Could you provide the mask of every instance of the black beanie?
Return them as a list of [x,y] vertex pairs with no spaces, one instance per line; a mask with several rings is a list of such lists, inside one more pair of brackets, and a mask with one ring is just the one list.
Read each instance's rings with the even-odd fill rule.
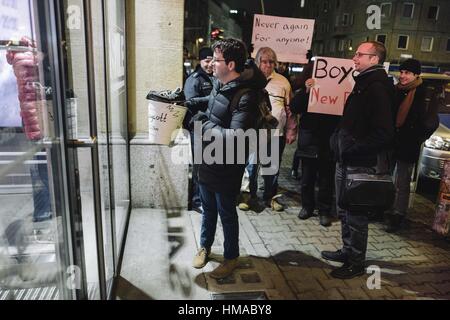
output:
[[207,47],[203,47],[203,48],[199,50],[199,60],[203,60],[207,58],[208,57],[213,57],[213,52],[211,48]]
[[407,59],[409,60],[405,60],[400,66],[399,69],[400,71],[403,70],[409,71],[417,75],[420,75],[421,73],[421,64],[418,60],[412,59]]

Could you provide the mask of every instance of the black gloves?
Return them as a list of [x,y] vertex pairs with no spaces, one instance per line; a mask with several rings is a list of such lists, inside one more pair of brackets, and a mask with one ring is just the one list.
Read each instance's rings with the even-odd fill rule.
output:
[[198,112],[197,114],[192,117],[189,123],[189,129],[192,130],[194,129],[194,123],[198,121],[199,122],[203,123],[209,120],[208,116],[203,112]]

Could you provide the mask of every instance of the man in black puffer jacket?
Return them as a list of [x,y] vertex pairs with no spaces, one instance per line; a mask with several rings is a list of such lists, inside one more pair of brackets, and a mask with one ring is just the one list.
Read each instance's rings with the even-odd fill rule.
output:
[[[392,143],[394,132],[392,112],[394,89],[393,85],[382,65],[386,56],[386,49],[382,43],[370,41],[360,45],[353,59],[356,71],[361,72],[355,78],[355,86],[345,105],[343,116],[337,128],[330,141],[332,150],[337,161],[335,180],[336,186],[336,194],[338,199],[345,172],[371,173],[388,171],[388,166],[386,158],[381,162],[383,152],[386,152]],[[329,260],[343,262],[343,266],[331,272],[331,276],[336,278],[347,279],[364,274],[368,234],[368,212],[349,212],[338,207],[337,211],[342,223],[342,232],[343,248],[335,252],[323,251],[322,257]]]
[[[230,165],[227,156],[230,142],[236,142],[236,138],[231,138],[238,129],[247,130],[255,127],[258,109],[258,90],[264,89],[268,81],[254,63],[246,63],[247,52],[244,44],[240,41],[233,39],[227,39],[216,42],[213,46],[214,55],[212,60],[214,75],[217,79],[209,97],[207,113],[199,113],[192,119],[196,126],[202,121],[201,131],[204,136],[203,140],[207,140],[205,134],[212,133],[214,139],[223,139],[224,151],[218,160],[216,154],[212,156],[214,161],[208,161],[205,156],[211,151],[213,142],[203,141],[203,157],[199,169],[199,183],[203,212],[200,243],[200,249],[194,259],[193,266],[201,269],[207,262],[215,235],[218,214],[220,215],[224,236],[224,261],[211,273],[211,277],[219,279],[226,277],[231,274],[238,264],[239,250],[239,226],[236,208],[236,202],[248,156],[248,140],[245,146],[245,150],[238,150],[234,147],[235,161]],[[233,98],[240,91],[246,88],[252,89],[241,96],[238,102],[234,104]],[[244,161],[236,162],[236,155],[245,151]],[[230,104],[238,106],[232,110]],[[196,141],[195,146],[202,145]],[[198,156],[194,158],[197,163]],[[196,139],[199,138],[196,131]]]

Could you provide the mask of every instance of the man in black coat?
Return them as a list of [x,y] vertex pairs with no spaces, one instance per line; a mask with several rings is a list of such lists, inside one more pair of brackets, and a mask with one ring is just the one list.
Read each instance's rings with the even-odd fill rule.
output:
[[[265,88],[267,81],[262,73],[254,63],[245,64],[247,55],[246,47],[241,41],[233,39],[225,39],[217,42],[213,45],[214,54],[213,61],[214,76],[218,79],[214,83],[214,87],[209,97],[207,113],[200,113],[194,117],[196,140],[199,122],[202,122],[201,130],[203,140],[207,140],[207,135],[211,133],[215,144],[217,139],[223,141],[223,150],[216,150],[214,155],[210,155],[212,142],[204,141],[202,149],[202,159],[199,169],[199,183],[203,212],[200,242],[200,249],[194,259],[193,266],[200,269],[207,263],[211,248],[214,241],[218,214],[220,216],[223,228],[224,240],[224,261],[211,273],[211,277],[219,279],[229,276],[237,266],[239,254],[239,226],[236,208],[236,202],[248,156],[248,140],[243,151],[234,147],[234,160],[230,164],[227,155],[231,141],[235,145],[236,140],[234,136],[239,129],[245,130],[255,128],[258,109],[258,90]],[[245,153],[243,161],[236,162],[236,154]],[[239,96],[241,89],[251,89]],[[239,98],[236,104],[233,99],[237,93]],[[232,111],[230,105],[232,101],[235,106]],[[217,154],[223,151],[222,156],[217,158]]]
[[[191,98],[207,97],[211,93],[213,86],[213,73],[211,61],[213,57],[213,52],[209,47],[205,47],[199,50],[199,58],[200,62],[196,69],[186,80],[184,87],[184,93],[186,100],[193,99]],[[203,212],[201,204],[199,188],[198,187],[198,166],[194,163],[192,173],[192,195],[189,206],[193,210],[201,213]],[[186,126],[194,115],[201,111],[205,111],[207,107],[207,101],[194,105],[189,105],[188,112],[184,120],[185,126]],[[191,129],[191,143],[192,153],[194,150],[194,139],[193,132]]]
[[[389,170],[386,161],[381,161],[383,152],[387,151],[393,140],[394,130],[392,112],[394,88],[392,83],[382,65],[386,56],[386,50],[383,44],[375,41],[361,43],[353,58],[355,68],[359,73],[355,78],[355,87],[346,102],[343,116],[336,131],[330,141],[332,150],[337,160],[335,179],[337,198],[339,195],[346,173],[375,173]],[[347,279],[364,274],[368,234],[368,212],[352,212],[344,210],[338,206],[337,211],[342,223],[342,232],[343,248],[335,252],[327,251],[322,251],[322,258],[329,260],[343,262],[343,266],[332,271],[330,275],[336,278]]]

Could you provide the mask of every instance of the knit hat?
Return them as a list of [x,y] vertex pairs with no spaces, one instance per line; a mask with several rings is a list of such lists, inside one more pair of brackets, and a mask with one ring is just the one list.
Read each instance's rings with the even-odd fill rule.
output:
[[204,47],[199,50],[199,60],[203,60],[207,58],[208,57],[213,57],[213,51],[208,47]]
[[399,70],[404,70],[409,71],[417,75],[420,75],[421,73],[421,63],[417,60],[413,59],[410,59],[406,60],[400,65]]

